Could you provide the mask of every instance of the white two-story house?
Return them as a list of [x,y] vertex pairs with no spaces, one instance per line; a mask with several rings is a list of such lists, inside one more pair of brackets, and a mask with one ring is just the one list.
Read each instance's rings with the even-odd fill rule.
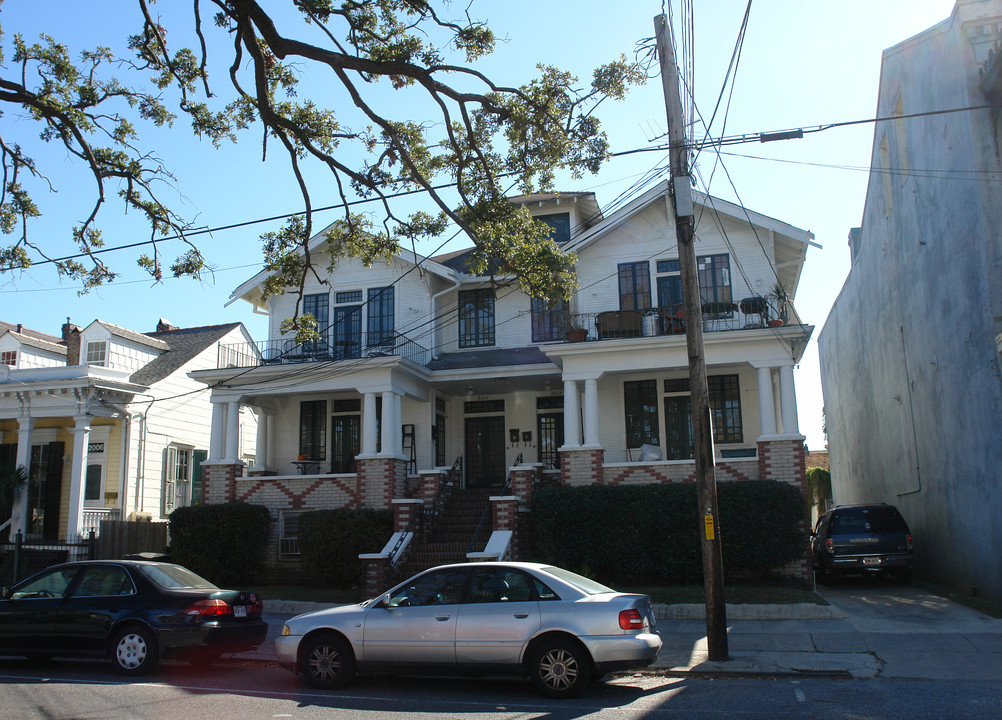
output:
[[[99,529],[102,519],[165,519],[175,507],[201,502],[201,461],[207,456],[211,413],[207,388],[187,375],[193,370],[218,366],[218,345],[231,345],[251,340],[242,323],[179,329],[161,319],[155,332],[139,333],[98,320],[81,329],[67,321],[60,337],[0,322],[0,468],[23,466],[29,479],[16,498],[12,515],[2,528],[12,540],[19,532],[26,541],[76,541]],[[248,436],[242,451],[253,457],[257,421],[249,407],[238,418],[237,432]]]
[[[268,339],[221,348],[219,368],[192,373],[211,387],[214,412],[209,459],[203,463],[207,501],[239,500],[269,505],[278,520],[279,547],[294,552],[295,518],[303,510],[337,507],[386,507],[432,493],[428,480],[459,461],[462,472],[459,489],[502,488],[513,466],[529,466],[549,481],[573,485],[686,482],[695,477],[679,258],[665,183],[604,218],[591,192],[512,197],[550,225],[558,242],[576,256],[577,289],[570,301],[553,307],[529,297],[513,283],[471,274],[466,264],[467,251],[427,258],[401,250],[391,262],[370,266],[348,258],[306,289],[301,310],[317,318],[321,339],[301,346],[280,334],[280,322],[294,313],[295,293],[262,298],[263,272],[241,285],[231,295],[271,317]],[[696,241],[718,480],[778,479],[803,484],[805,438],[799,433],[793,372],[814,329],[798,317],[793,302],[812,234],[715,198],[697,196]],[[259,415],[256,464],[249,472],[231,462],[237,442],[232,417],[248,404]]]

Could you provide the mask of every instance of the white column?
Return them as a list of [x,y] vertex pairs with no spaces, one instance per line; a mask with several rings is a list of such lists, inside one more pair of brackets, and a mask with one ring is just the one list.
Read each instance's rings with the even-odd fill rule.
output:
[[585,379],[584,407],[584,444],[590,446],[596,446],[600,445],[600,435],[599,430],[600,424],[597,379]]
[[[15,466],[24,468],[26,474],[30,469],[31,447],[31,435],[35,419],[29,417],[18,419],[18,440],[15,459]],[[23,534],[27,532],[27,504],[28,496],[27,487],[21,487],[15,496],[11,514],[12,520],[10,527],[10,540],[14,541],[19,530]]]
[[83,524],[84,489],[87,471],[88,448],[90,429],[90,416],[75,416],[75,421],[70,482],[70,486],[66,535],[67,540],[72,542],[81,536]]
[[758,372],[758,388],[759,400],[760,432],[761,436],[773,436],[777,434],[773,384],[772,379],[772,369],[768,367],[759,367]]
[[579,447],[581,443],[579,399],[578,395],[577,382],[572,380],[564,380],[564,444],[569,447]]
[[394,399],[395,394],[388,391],[382,393],[381,399],[382,403],[381,424],[380,430],[381,448],[381,455],[387,455],[398,454],[400,451],[394,448],[395,442],[399,434],[399,430],[394,429],[399,423],[395,415],[396,404]]
[[395,438],[394,447],[397,454],[403,454],[402,442],[403,438],[402,417],[402,395],[394,393],[394,409],[395,423],[394,427],[395,433]]
[[268,437],[269,417],[264,411],[259,409],[257,416],[256,449],[255,450],[255,464],[252,469],[256,471],[263,471],[267,469],[267,455],[269,448]]
[[361,454],[370,456],[376,454],[377,438],[376,397],[374,393],[369,392],[363,394],[363,412],[362,419],[363,425],[361,443]]
[[231,462],[236,462],[240,459],[239,452],[239,431],[240,405],[238,401],[228,402],[226,423],[227,427],[226,432],[225,455],[225,460]]
[[783,426],[783,435],[787,437],[799,436],[799,423],[797,413],[795,389],[792,365],[787,365],[780,368],[780,380],[781,406]]
[[212,402],[212,412],[208,461],[217,461],[222,459],[225,446],[224,444],[225,434],[225,407],[223,403],[219,402]]

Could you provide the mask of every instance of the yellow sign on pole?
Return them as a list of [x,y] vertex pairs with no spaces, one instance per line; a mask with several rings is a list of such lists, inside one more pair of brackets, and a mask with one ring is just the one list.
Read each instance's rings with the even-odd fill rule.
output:
[[713,516],[709,514],[704,515],[705,535],[706,540],[715,540],[715,532],[714,525]]

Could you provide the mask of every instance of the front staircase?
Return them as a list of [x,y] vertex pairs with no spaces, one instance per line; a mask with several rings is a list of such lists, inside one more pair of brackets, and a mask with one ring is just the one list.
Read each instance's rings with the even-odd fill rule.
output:
[[[425,539],[414,537],[407,557],[396,569],[396,578],[402,580],[426,569],[442,564],[457,562],[465,562],[470,543],[489,505],[489,497],[499,492],[498,488],[476,488],[472,489],[454,489],[446,502],[431,531]],[[479,534],[482,540],[481,547],[474,547],[473,550],[482,550],[490,534],[491,515],[488,511],[485,526]]]

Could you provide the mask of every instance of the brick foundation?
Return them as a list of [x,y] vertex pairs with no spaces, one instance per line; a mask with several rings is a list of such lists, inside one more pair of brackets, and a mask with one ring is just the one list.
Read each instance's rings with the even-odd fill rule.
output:
[[601,484],[603,476],[604,448],[574,448],[560,451],[560,458],[561,470],[560,481],[562,485],[583,486]]
[[396,457],[370,457],[357,459],[357,469],[360,487],[362,494],[362,506],[369,508],[390,508],[393,499],[404,494],[407,476],[407,461]]
[[242,478],[244,470],[243,462],[235,464],[224,464],[202,463],[202,492],[203,504],[217,504],[231,502],[237,499],[236,483],[238,478]]
[[813,575],[808,539],[811,527],[809,503],[806,493],[806,450],[801,439],[764,441],[758,443],[759,467],[760,477],[764,479],[790,483],[799,489],[805,499],[805,513],[801,525],[805,539],[804,557],[778,569],[779,574],[803,582],[806,586],[812,583]]

